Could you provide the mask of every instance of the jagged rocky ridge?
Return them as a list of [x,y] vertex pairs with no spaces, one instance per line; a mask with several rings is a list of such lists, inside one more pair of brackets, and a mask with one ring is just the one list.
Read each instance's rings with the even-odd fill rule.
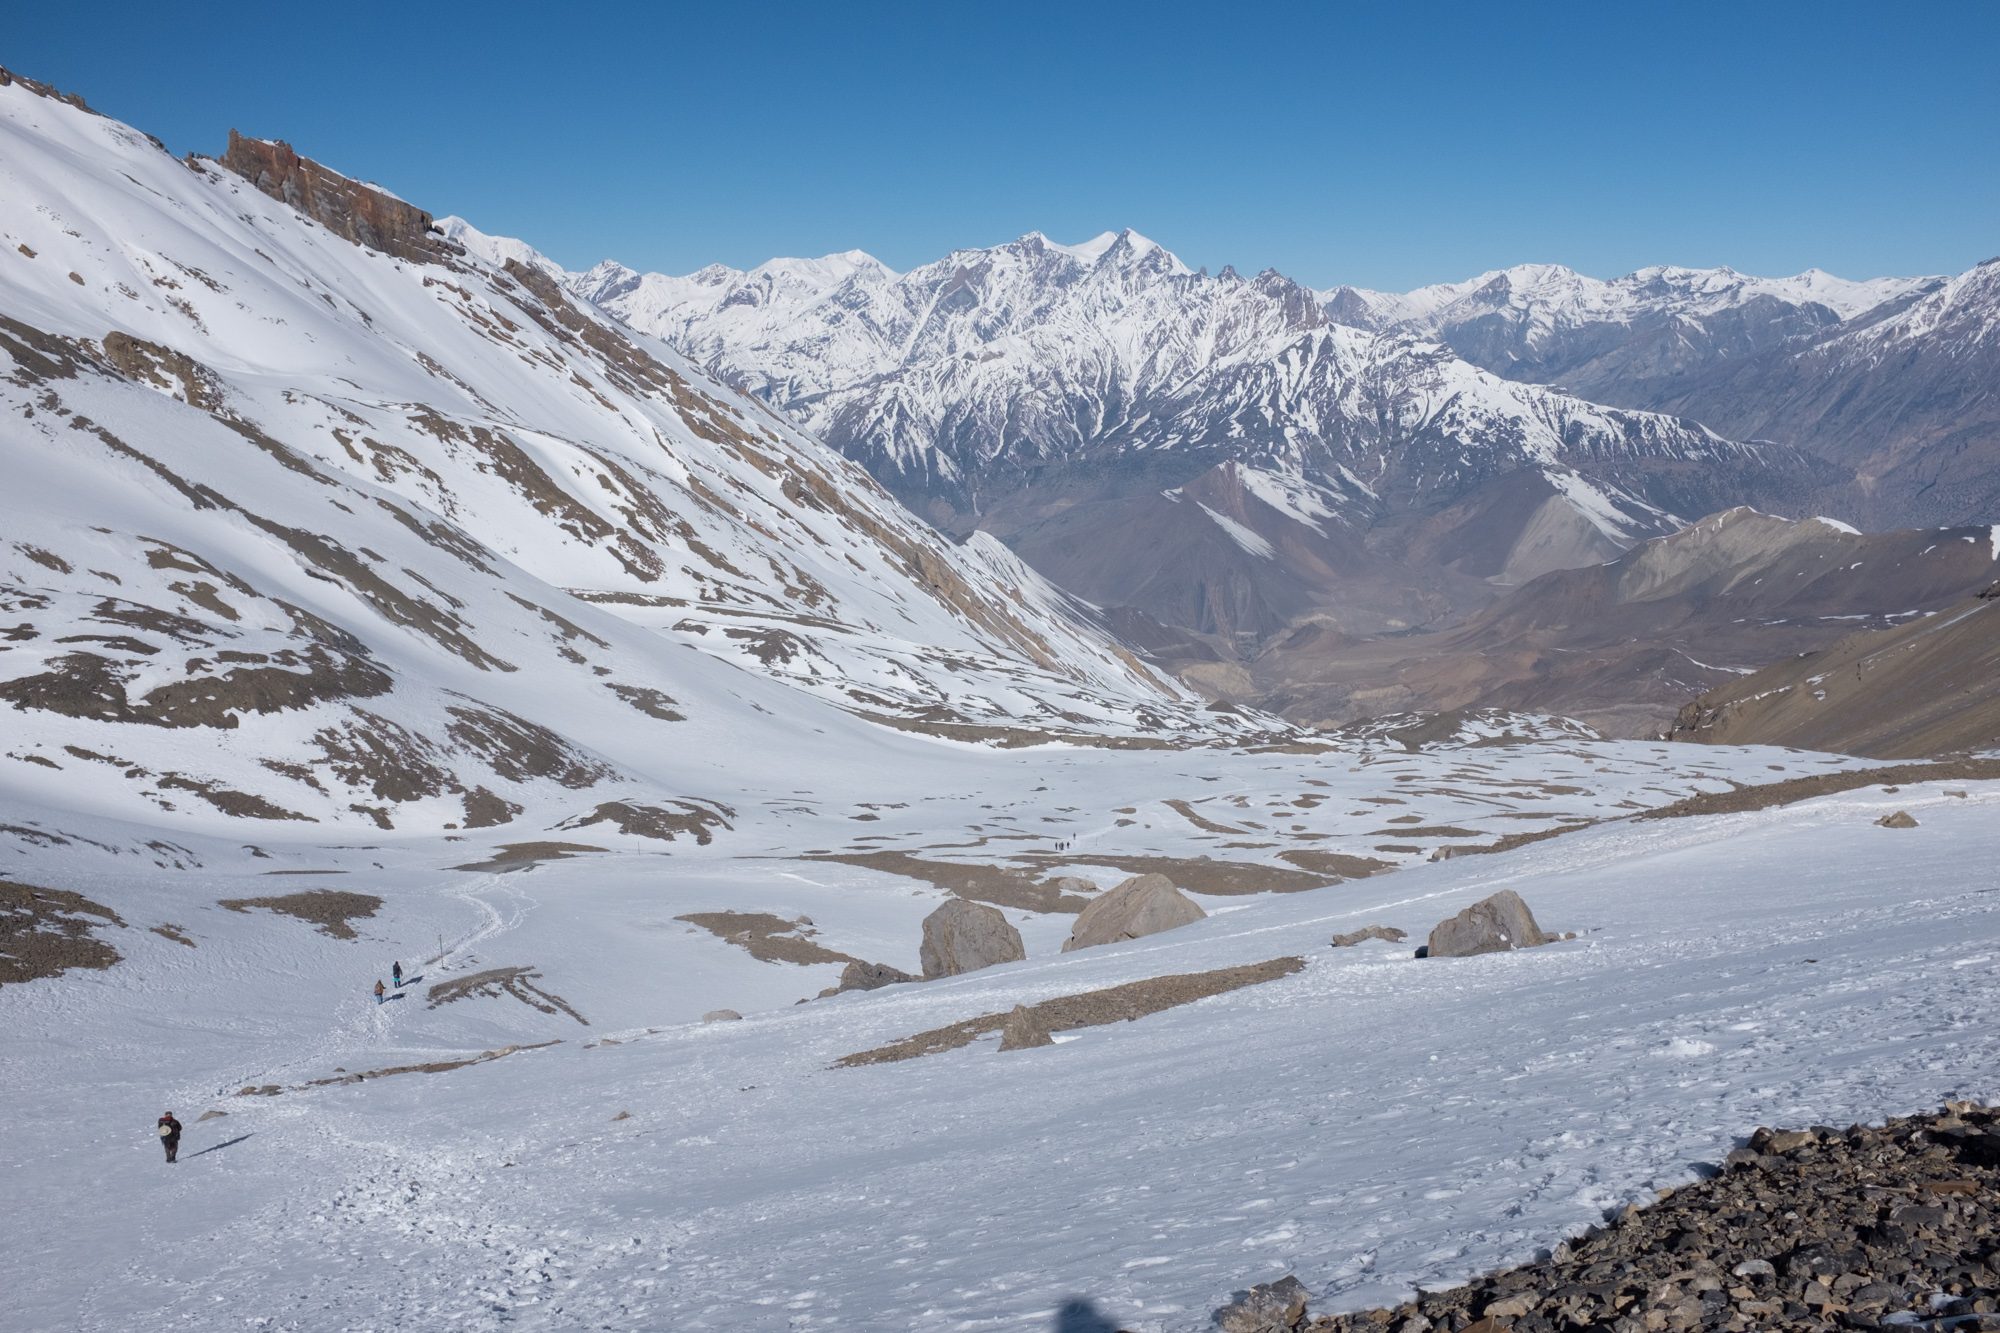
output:
[[954,547],[911,518],[855,465],[570,295],[531,265],[484,262],[429,229],[424,212],[270,144],[234,136],[226,159],[174,159],[149,137],[12,76],[0,85],[0,403],[9,421],[0,568],[0,704],[9,720],[0,784],[38,800],[142,818],[243,818],[431,828],[574,819],[668,839],[727,827],[731,765],[858,742],[858,714],[975,739],[1064,734],[1124,742],[1243,734],[1258,724],[1211,712],[1105,635],[1092,608],[1054,590],[988,537]]

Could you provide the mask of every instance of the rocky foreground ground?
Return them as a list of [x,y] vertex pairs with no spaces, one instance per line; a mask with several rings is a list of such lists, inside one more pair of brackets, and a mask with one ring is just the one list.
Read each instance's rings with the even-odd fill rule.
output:
[[1902,1328],[2000,1330],[2000,1109],[1953,1102],[1939,1113],[1894,1120],[1881,1127],[1761,1129],[1728,1155],[1716,1174],[1558,1246],[1548,1258],[1389,1308],[1317,1317],[1306,1311],[1306,1288],[1292,1278],[1256,1288],[1214,1316],[1224,1333],[1518,1333],[1798,1330]]

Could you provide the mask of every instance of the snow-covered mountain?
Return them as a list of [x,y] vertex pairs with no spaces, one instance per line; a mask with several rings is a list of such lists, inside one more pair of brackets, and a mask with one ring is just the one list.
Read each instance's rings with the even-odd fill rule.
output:
[[1433,336],[1470,361],[1507,378],[1562,386],[1600,402],[1649,407],[1678,381],[1719,361],[1738,360],[1807,339],[1938,286],[1937,278],[1884,278],[1853,282],[1814,269],[1788,278],[1761,278],[1721,268],[1650,267],[1607,281],[1552,264],[1527,264],[1399,294],[1343,287],[1320,293],[1331,318],[1360,327]]
[[1657,400],[1745,434],[1801,444],[1853,471],[1856,481],[1846,491],[1852,516],[1872,526],[2000,521],[2000,313],[2000,259],[1994,259],[1844,324],[1803,346],[1714,367]]
[[966,737],[1218,735],[1232,727],[1105,635],[1093,610],[1049,586],[988,536],[955,547],[912,518],[863,473],[754,401],[714,384],[668,349],[618,326],[513,254],[494,264],[452,246],[418,209],[296,157],[285,145],[233,137],[226,158],[177,160],[138,132],[13,77],[0,82],[0,397],[8,485],[0,496],[0,708],[9,720],[0,788],[130,816],[450,827],[594,817],[700,834],[723,825],[743,755],[794,756],[879,730],[856,715]]
[[[993,248],[963,250],[901,275],[859,253],[668,277],[608,264],[564,279],[571,292],[668,341],[707,370],[762,397],[849,455],[942,528],[993,531],[1070,590],[1200,632],[1259,636],[1281,628],[1296,610],[1262,585],[1291,584],[1291,602],[1327,608],[1364,628],[1420,623],[1476,592],[1478,580],[1518,581],[1555,567],[1598,560],[1745,495],[1798,495],[1825,478],[1795,451],[1742,444],[1673,417],[1613,409],[1480,370],[1429,338],[1344,327],[1329,315],[1320,296],[1279,273],[1194,272],[1158,244],[1128,230],[1065,246],[1034,233]],[[1244,516],[1162,505],[1224,465],[1298,501]],[[1152,553],[1195,543],[1225,554],[1190,578],[1162,578]],[[449,219],[446,231],[475,252],[501,257],[510,245]],[[1341,571],[1340,607],[1328,608],[1333,570]]]
[[1651,268],[1605,282],[1554,265],[1526,265],[1400,295],[1341,288],[1322,294],[1330,317],[1356,326],[1436,337],[1468,360],[1511,379],[1557,385],[1598,402],[1695,418],[1729,437],[1782,443],[1824,457],[1837,468],[1808,504],[1878,528],[1992,521],[2000,509],[2000,407],[1991,388],[2000,376],[2000,261],[1989,261],[1956,276],[1847,281],[1813,270],[1787,279],[1754,278],[1726,269]]

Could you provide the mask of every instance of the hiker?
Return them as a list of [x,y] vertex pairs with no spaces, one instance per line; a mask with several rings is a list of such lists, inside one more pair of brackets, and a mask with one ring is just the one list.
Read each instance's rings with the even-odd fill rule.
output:
[[170,1110],[162,1113],[158,1121],[158,1135],[164,1147],[166,1163],[175,1163],[183,1127]]
[[394,989],[401,989],[403,985],[402,970],[399,961],[392,963],[392,985]]
[[375,1001],[379,1007],[384,1001],[386,988],[379,978],[374,985],[374,995]]

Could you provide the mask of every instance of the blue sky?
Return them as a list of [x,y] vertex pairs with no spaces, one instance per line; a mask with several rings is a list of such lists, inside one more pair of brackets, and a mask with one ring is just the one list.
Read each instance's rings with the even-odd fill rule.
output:
[[183,150],[219,152],[231,125],[384,184],[420,205],[532,243],[574,268],[608,256],[664,272],[861,247],[899,268],[1036,229],[1064,241],[1130,225],[1200,266],[1275,267],[1307,283],[1404,288],[1518,262],[1554,261],[1605,277],[1657,262],[1786,274],[1814,265],[1846,276],[1957,271],[2000,250],[2000,3],[1781,3],[1050,5],[1031,3],[474,5],[414,2],[309,6],[113,3],[26,6],[9,18],[0,63],[59,85]]

